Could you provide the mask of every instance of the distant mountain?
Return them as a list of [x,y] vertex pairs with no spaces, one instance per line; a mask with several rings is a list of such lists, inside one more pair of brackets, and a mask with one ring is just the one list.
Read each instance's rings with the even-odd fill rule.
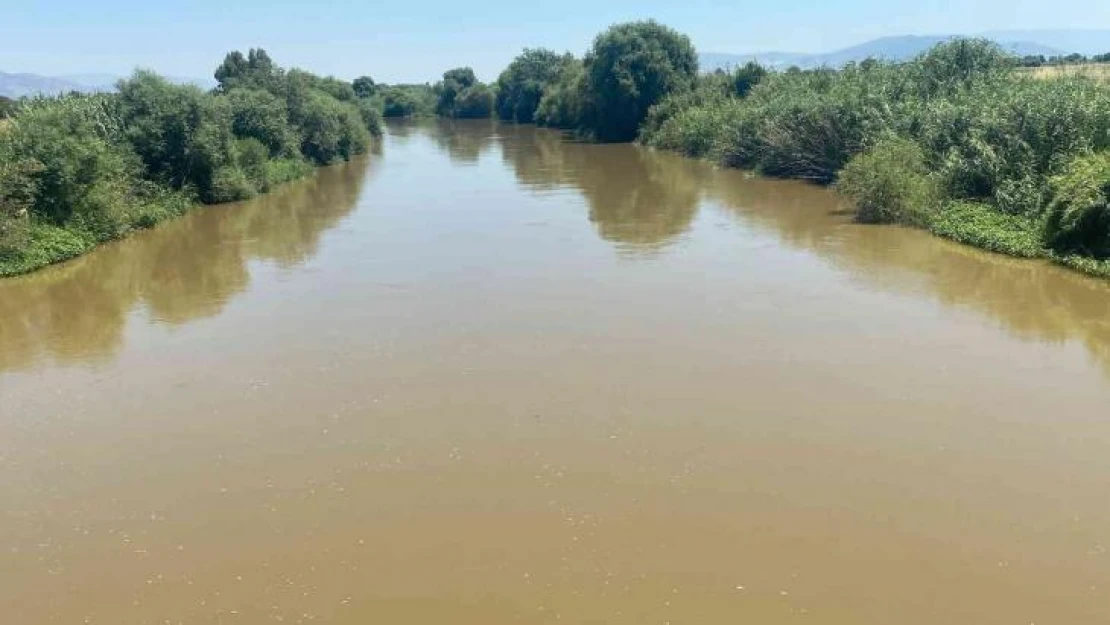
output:
[[[956,36],[901,36],[880,38],[834,52],[818,54],[775,52],[740,54],[708,53],[700,55],[702,71],[713,71],[719,68],[732,67],[754,61],[776,69],[784,69],[791,66],[807,69],[825,66],[840,67],[850,62],[858,62],[871,58],[893,61],[903,61],[912,59],[936,45]],[[1010,40],[995,38],[999,45],[1017,56],[1038,55],[1052,56],[1067,53],[1060,49],[1029,40]]]
[[[8,73],[0,72],[0,95],[12,98],[37,95],[56,95],[72,91],[85,92],[105,92],[115,90],[115,85],[123,76],[101,73],[79,74],[70,74],[59,76],[48,76],[26,73]],[[193,84],[205,90],[216,86],[215,80],[173,76],[165,76],[169,81],[178,84]]]
[[1040,44],[1069,53],[1078,53],[1086,55],[1104,54],[1110,52],[1110,30],[1014,30],[992,31],[981,35],[995,40],[1028,41],[1034,41]]
[[73,90],[82,91],[89,91],[90,87],[58,77],[51,77],[25,73],[8,73],[0,72],[0,95],[12,98],[41,94],[48,95],[55,95]]

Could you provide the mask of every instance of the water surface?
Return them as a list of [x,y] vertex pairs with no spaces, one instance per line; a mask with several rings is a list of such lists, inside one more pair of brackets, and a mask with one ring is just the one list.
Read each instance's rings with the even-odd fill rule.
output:
[[443,122],[393,125],[381,151],[249,203],[208,208],[61,266],[0,283],[0,609],[4,623],[495,623],[939,625],[1110,623],[1110,290],[1103,284],[1048,265],[988,255],[906,229],[855,225],[827,189],[764,179],[626,145],[585,145],[528,126]]

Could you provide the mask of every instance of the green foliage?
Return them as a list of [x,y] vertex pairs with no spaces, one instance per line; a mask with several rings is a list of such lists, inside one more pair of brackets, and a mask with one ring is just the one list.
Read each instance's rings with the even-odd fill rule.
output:
[[349,158],[368,149],[371,129],[380,132],[380,114],[375,103],[358,99],[351,84],[332,78],[321,78],[299,70],[285,71],[275,66],[264,50],[252,50],[246,55],[230,53],[216,72],[221,87],[212,92],[173,84],[150,72],[140,71],[118,84],[118,94],[74,95],[26,101],[0,129],[0,276],[18,273],[80,254],[103,241],[123,236],[135,228],[146,228],[184,212],[195,200],[211,203],[245,199],[308,173],[310,160],[321,164]]
[[387,118],[397,118],[430,115],[434,114],[437,99],[433,88],[427,85],[395,85],[382,88],[378,91],[382,94],[383,106],[383,116]]
[[16,101],[4,96],[0,96],[0,120],[2,120],[14,116],[18,105]]
[[992,251],[1018,257],[1032,258],[1044,256],[1045,251],[1041,241],[1040,230],[1035,220],[1025,217],[1003,213],[986,204],[971,202],[954,202],[944,207],[932,217],[929,229],[935,234],[966,244]]
[[586,85],[584,68],[581,62],[573,61],[564,68],[557,81],[544,91],[533,120],[538,124],[558,128],[569,129],[578,127],[584,116],[584,106]]
[[233,165],[232,148],[234,142],[231,107],[226,99],[212,97],[193,86],[175,85],[150,72],[138,71],[130,79],[120,82],[118,104],[126,136],[145,166],[148,175],[174,189],[194,189],[202,201],[215,202],[220,195],[213,186],[217,170]]
[[373,137],[380,137],[383,133],[383,121],[382,104],[380,101],[369,99],[360,99],[356,104],[363,124]]
[[689,39],[673,30],[654,21],[645,21],[615,25],[597,37],[584,62],[588,98],[584,105],[583,124],[601,141],[629,141],[635,138],[650,108],[671,93],[692,89],[697,75],[697,55]]
[[1110,257],[1110,151],[1096,154],[1079,156],[1071,161],[1064,172],[1051,180],[1052,200],[1049,207],[1046,223],[1046,234],[1050,243],[1057,251],[1101,258]]
[[1081,76],[1040,79],[1015,71],[1016,61],[987,40],[956,40],[941,44],[909,63],[893,64],[870,60],[840,69],[792,70],[762,74],[751,66],[731,75],[732,88],[722,91],[719,82],[725,75],[700,78],[693,91],[674,93],[651,109],[641,127],[640,141],[650,145],[714,159],[722,165],[754,169],[765,174],[831,183],[839,178],[839,189],[857,201],[860,220],[926,225],[940,235],[988,249],[1021,256],[1052,256],[1091,273],[1099,269],[1078,260],[1110,256],[1105,157],[1110,149],[1110,86]]
[[755,62],[749,62],[743,66],[736,69],[731,76],[732,85],[734,93],[737,97],[743,98],[747,96],[755,86],[762,82],[768,73],[767,69]]
[[318,164],[328,164],[340,159],[346,159],[367,149],[371,140],[369,131],[362,121],[362,116],[357,107],[351,104],[338,101],[319,92],[312,92],[304,106],[301,122],[302,133],[301,152],[308,158]]
[[553,85],[559,81],[565,71],[575,62],[573,56],[566,54],[561,55],[546,49],[526,49],[500,74],[496,84],[496,111],[499,118],[520,123],[531,123],[535,121],[536,111],[544,95]]
[[219,84],[219,89],[226,92],[236,88],[244,88],[261,89],[276,93],[280,92],[283,79],[283,72],[273,61],[265,50],[251,48],[245,57],[240,51],[234,51],[227,54],[224,60],[214,73],[215,78]]
[[453,113],[449,116],[460,119],[476,119],[489,118],[493,112],[494,100],[494,92],[488,85],[476,84],[460,92],[455,100]]
[[478,81],[472,69],[468,67],[451,69],[443,74],[443,80],[435,85],[434,90],[436,97],[435,111],[437,115],[450,118],[488,118],[493,110],[494,96],[492,89]]
[[915,142],[902,138],[892,138],[880,142],[873,148],[853,158],[840,173],[838,189],[856,202],[858,220],[867,223],[900,223],[926,226],[938,202],[938,192],[935,180],[930,176],[924,153]]
[[58,225],[76,223],[109,236],[120,228],[141,169],[139,161],[123,142],[119,141],[119,121],[113,110],[108,96],[66,96],[58,99],[41,99],[28,102],[9,130],[0,137],[5,164],[5,204],[19,211],[25,210],[28,217],[42,219]]
[[290,124],[287,116],[285,100],[268,92],[256,89],[235,89],[228,94],[232,117],[232,129],[236,137],[256,139],[267,148],[269,155],[273,157],[281,157],[297,154],[299,139],[297,132]]
[[377,94],[377,85],[371,77],[367,76],[362,76],[355,79],[352,83],[352,87],[354,92],[358,98],[370,98]]
[[708,155],[717,138],[724,130],[722,125],[729,114],[730,96],[733,89],[730,78],[722,73],[715,73],[697,77],[694,89],[672,93],[650,109],[640,128],[640,138],[643,143],[657,147],[678,151],[690,156],[700,157]]

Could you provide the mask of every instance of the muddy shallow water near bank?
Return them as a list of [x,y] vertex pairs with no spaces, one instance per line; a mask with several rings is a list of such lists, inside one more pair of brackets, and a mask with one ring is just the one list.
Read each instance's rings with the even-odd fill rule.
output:
[[0,283],[0,608],[5,623],[369,623],[559,623],[1086,624],[1110,621],[1110,288],[1051,265],[984,254],[905,228],[856,226],[827,189],[762,179],[631,146],[574,144],[549,131],[507,124],[430,123],[391,125],[382,154],[339,166],[253,202],[206,209],[61,266]]

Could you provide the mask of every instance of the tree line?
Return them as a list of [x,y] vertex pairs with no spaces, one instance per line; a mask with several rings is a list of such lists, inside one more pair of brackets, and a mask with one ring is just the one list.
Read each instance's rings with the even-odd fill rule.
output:
[[[940,44],[910,62],[897,63],[869,60],[834,69],[772,71],[756,64],[700,75],[695,51],[688,38],[652,20],[615,25],[599,35],[582,59],[541,49],[525,49],[482,94],[484,112],[492,97],[492,111],[501,119],[568,129],[600,141],[632,141],[778,177],[797,178],[820,184],[834,184],[855,203],[859,221],[915,225],[957,241],[1016,256],[1049,258],[1089,273],[1110,276],[1110,85],[1085,75],[1041,78],[1020,70],[1023,61],[984,39],[957,39]],[[477,88],[468,69],[462,90]],[[439,106],[439,113],[451,115],[459,109]],[[456,92],[436,85],[436,94]]]
[[1110,275],[1110,86],[1084,76],[1040,78],[1019,70],[1023,62],[986,40],[958,39],[943,43],[908,63],[867,60],[838,69],[772,71],[753,63],[724,73],[699,74],[695,49],[687,36],[651,20],[614,25],[598,35],[582,58],[543,49],[525,49],[490,85],[481,82],[470,67],[450,68],[436,84],[384,85],[364,76],[349,82],[277,67],[263,50],[229,54],[215,73],[220,85],[212,92],[172,84],[146,71],[120,83],[118,93],[33,100],[15,105],[14,118],[0,126],[0,273],[19,271],[79,253],[97,242],[179,213],[194,200],[209,203],[246,198],[304,173],[309,166],[346,158],[365,150],[384,117],[435,115],[453,118],[498,118],[565,129],[599,141],[633,141],[769,175],[836,185],[855,202],[860,221],[912,224],[962,242],[1013,255],[1049,257],[1089,272]]
[[208,204],[246,199],[308,173],[313,167],[347,159],[366,151],[382,127],[379,104],[364,93],[367,86],[277,66],[263,49],[229,53],[214,74],[219,85],[211,91],[170,82],[149,71],[139,71],[118,83],[116,92],[28,99],[13,104],[8,121],[0,128],[0,275],[19,273],[81,254],[99,243],[180,214],[197,202]]
[[1065,55],[1055,55],[1049,56],[1043,55],[1026,55],[1020,58],[1018,62],[1020,66],[1029,68],[1074,65],[1091,64],[1103,64],[1110,63],[1110,52],[1088,56],[1082,54],[1076,53]]

